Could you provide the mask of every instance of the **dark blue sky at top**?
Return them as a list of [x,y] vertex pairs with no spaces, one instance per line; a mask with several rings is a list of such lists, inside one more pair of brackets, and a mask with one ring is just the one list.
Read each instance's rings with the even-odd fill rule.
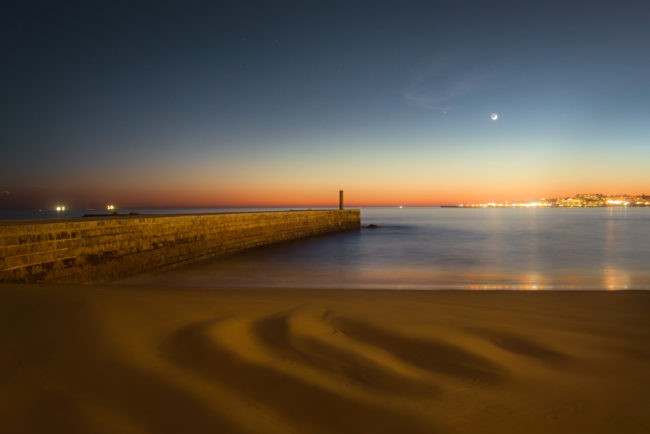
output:
[[[288,155],[299,151],[306,159],[334,149],[366,151],[402,148],[417,156],[425,147],[446,154],[493,146],[574,146],[578,151],[585,142],[603,152],[621,150],[648,158],[650,110],[650,3],[646,1],[444,2],[252,2],[27,1],[3,3],[0,7],[0,48],[4,64],[0,72],[0,143],[2,150],[0,189],[15,189],[35,183],[75,182],[76,177],[115,172],[127,175],[138,166],[156,170],[184,159],[229,158],[237,162]],[[494,111],[510,126],[485,137],[495,127],[485,120]]]

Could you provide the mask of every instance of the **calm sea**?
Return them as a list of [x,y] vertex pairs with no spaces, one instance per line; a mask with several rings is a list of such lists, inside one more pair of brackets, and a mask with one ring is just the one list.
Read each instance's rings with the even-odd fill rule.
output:
[[125,280],[124,284],[147,283],[209,287],[318,287],[322,288],[489,289],[541,290],[548,289],[650,289],[650,208],[536,209],[382,208],[363,208],[362,225],[375,224],[378,228],[331,235],[261,248],[238,255],[165,272],[139,276]]

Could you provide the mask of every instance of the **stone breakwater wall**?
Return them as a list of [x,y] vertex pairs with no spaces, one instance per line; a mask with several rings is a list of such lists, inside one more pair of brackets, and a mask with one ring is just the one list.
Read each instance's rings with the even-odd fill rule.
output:
[[254,212],[245,213],[145,216],[129,216],[19,221],[0,221],[0,282],[92,283],[109,281],[152,270],[180,265],[213,257],[224,256],[258,246],[340,231],[360,229],[360,210],[327,210],[319,211]]

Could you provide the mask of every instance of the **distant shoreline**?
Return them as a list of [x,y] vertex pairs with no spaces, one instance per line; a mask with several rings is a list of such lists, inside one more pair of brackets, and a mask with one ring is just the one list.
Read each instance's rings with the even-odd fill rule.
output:
[[498,205],[440,205],[439,208],[466,208],[470,209],[499,208],[515,208],[519,209],[524,208],[611,208],[615,209],[636,208],[650,208],[650,205],[598,205],[576,206],[559,206],[555,205],[547,206],[533,206],[505,205],[500,206]]

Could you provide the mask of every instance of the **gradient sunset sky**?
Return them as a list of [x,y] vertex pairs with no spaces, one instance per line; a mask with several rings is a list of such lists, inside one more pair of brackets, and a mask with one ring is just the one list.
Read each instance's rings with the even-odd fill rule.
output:
[[3,2],[0,8],[0,45],[4,61],[0,73],[0,209],[50,208],[59,202],[81,210],[114,203],[120,207],[169,206],[311,206],[335,204],[342,188],[350,205],[431,205],[568,196],[583,192],[650,193],[650,5],[649,1],[385,2],[220,2],[206,1],[45,1]]

